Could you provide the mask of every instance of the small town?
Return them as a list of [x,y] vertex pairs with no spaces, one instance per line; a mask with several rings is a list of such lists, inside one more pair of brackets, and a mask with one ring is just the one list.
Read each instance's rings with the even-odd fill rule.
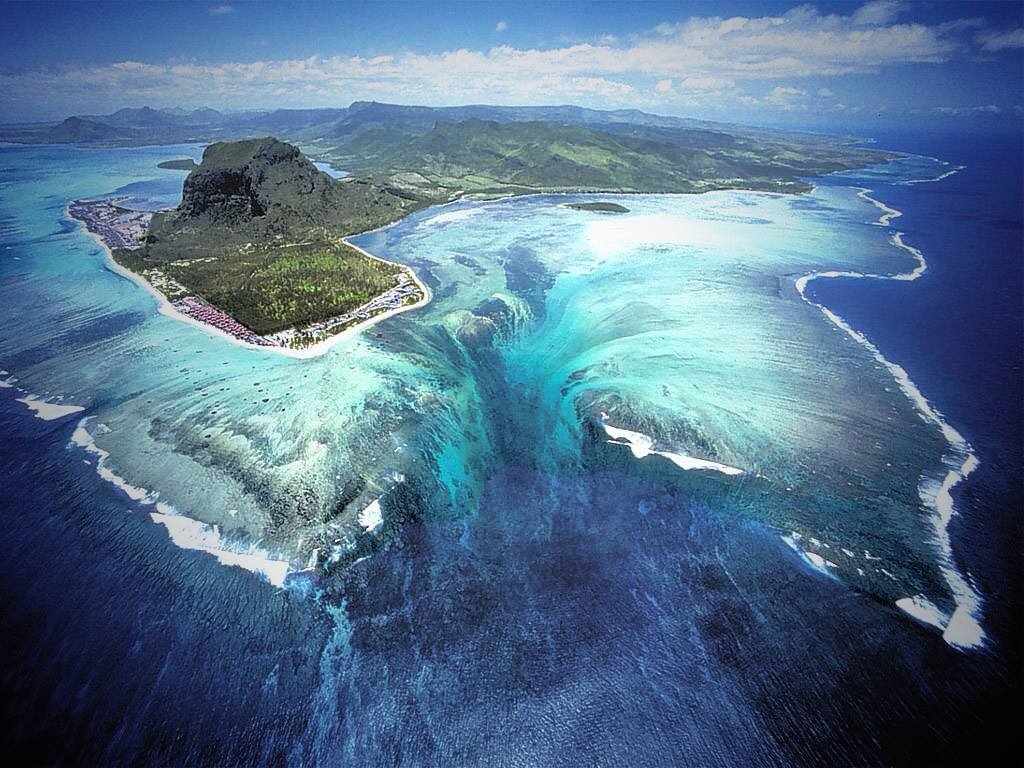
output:
[[154,213],[146,211],[134,211],[117,205],[127,199],[122,197],[97,200],[76,200],[69,203],[68,211],[71,217],[84,222],[89,231],[99,236],[109,248],[138,249]]
[[230,316],[198,298],[193,296],[187,296],[172,302],[172,307],[179,312],[225,333],[244,342],[260,346],[281,346],[256,334]]

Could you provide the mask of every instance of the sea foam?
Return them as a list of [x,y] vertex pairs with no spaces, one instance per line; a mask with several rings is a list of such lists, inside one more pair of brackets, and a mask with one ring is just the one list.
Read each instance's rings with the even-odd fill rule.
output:
[[218,528],[178,514],[158,511],[150,513],[151,520],[165,527],[173,543],[183,549],[201,551],[210,554],[223,564],[242,568],[262,576],[275,587],[282,588],[289,571],[289,562],[273,559],[263,550],[253,547],[246,551],[240,551],[227,545],[222,537]]
[[6,370],[0,370],[0,375],[8,378],[0,378],[0,388],[7,389],[14,389],[25,396],[16,398],[15,401],[25,405],[36,417],[46,421],[56,420],[85,410],[84,406],[49,402],[42,399],[37,395],[31,394],[16,384],[18,380]]
[[358,514],[358,520],[361,526],[362,525],[366,532],[372,532],[383,523],[383,515],[379,499],[374,501]]
[[838,567],[818,554],[804,549],[799,546],[798,542],[801,537],[798,533],[794,532],[789,535],[782,537],[783,541],[806,563],[815,570],[829,577],[835,577],[828,569]]
[[289,561],[272,558],[270,553],[256,545],[242,545],[227,541],[221,534],[219,528],[177,513],[170,505],[159,501],[159,494],[131,484],[112,471],[107,464],[110,454],[96,444],[86,428],[88,417],[78,423],[70,441],[95,457],[96,470],[100,477],[118,488],[129,498],[137,503],[156,508],[150,514],[151,520],[165,527],[172,542],[183,549],[202,551],[211,555],[224,565],[240,567],[264,578],[275,587],[282,588],[290,571]]
[[[668,459],[680,468],[687,471],[698,470],[707,470],[733,476],[742,474],[743,470],[713,461],[695,458],[679,452],[658,451],[653,449],[654,440],[645,434],[611,426],[607,423],[601,422],[607,435],[612,439],[607,441],[611,444],[628,446],[634,457],[640,459],[650,455],[657,455]],[[608,418],[606,414],[601,414],[604,419]]]
[[[943,637],[952,647],[971,648],[984,646],[985,634],[980,624],[981,597],[955,564],[948,529],[949,522],[956,513],[951,493],[953,488],[979,466],[979,461],[968,442],[925,397],[902,366],[888,360],[874,344],[836,313],[807,297],[806,288],[810,281],[821,278],[865,278],[913,282],[927,272],[927,262],[920,250],[904,242],[902,232],[897,231],[890,237],[893,245],[911,254],[917,263],[911,272],[892,274],[861,273],[844,271],[816,272],[801,276],[795,280],[795,288],[804,301],[820,310],[831,322],[871,353],[874,359],[888,370],[900,388],[924,419],[937,427],[949,444],[950,452],[944,460],[950,466],[941,483],[923,481],[919,491],[923,505],[931,509],[935,540],[942,554],[940,569],[957,606],[950,618],[921,595],[896,600],[897,607],[916,619],[944,629]],[[876,223],[884,226],[902,213],[872,198],[869,190],[861,188],[858,197],[875,205],[883,213]],[[924,181],[938,181],[958,171],[959,166],[934,179]]]
[[32,395],[22,398],[16,398],[17,402],[25,404],[34,414],[38,418],[48,421],[59,419],[84,410],[84,406],[70,405],[65,405],[46,402],[38,399]]

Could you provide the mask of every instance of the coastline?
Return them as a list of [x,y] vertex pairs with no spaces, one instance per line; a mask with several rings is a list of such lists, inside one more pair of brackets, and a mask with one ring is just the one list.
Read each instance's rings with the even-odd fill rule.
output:
[[[948,526],[953,516],[957,513],[951,491],[981,465],[970,443],[964,437],[923,394],[902,366],[887,359],[877,346],[835,312],[806,295],[806,288],[812,280],[839,278],[872,279],[911,282],[927,273],[927,262],[920,250],[904,242],[904,232],[896,230],[889,239],[892,245],[909,253],[918,263],[912,271],[888,274],[841,271],[810,272],[795,279],[794,286],[802,301],[821,311],[828,320],[871,353],[874,359],[888,370],[901,390],[924,420],[936,426],[948,443],[950,451],[942,459],[948,470],[940,483],[922,478],[919,489],[922,505],[931,510],[936,542],[942,554],[940,570],[950,589],[955,608],[950,616],[936,606],[924,595],[910,595],[895,601],[895,606],[917,621],[939,628],[946,644],[958,649],[984,648],[986,635],[980,623],[982,598],[955,564]],[[872,189],[857,187],[857,197],[872,204],[883,213],[872,225],[886,227],[903,213],[870,196]],[[961,170],[961,165],[935,178],[921,182],[939,181]]]
[[151,508],[149,515],[153,522],[164,527],[170,540],[181,549],[202,551],[213,556],[223,565],[240,567],[261,577],[278,589],[284,589],[287,576],[293,572],[290,562],[253,543],[234,542],[224,536],[217,525],[212,525],[182,514],[169,504],[160,500],[158,493],[131,484],[108,466],[110,453],[98,446],[87,427],[91,417],[86,416],[78,421],[69,443],[84,451],[91,459],[86,463],[93,463],[98,476],[115,487],[132,501],[142,506]]
[[245,341],[177,310],[166,296],[142,276],[119,264],[113,257],[112,250],[99,234],[90,230],[84,221],[71,215],[70,208],[73,201],[69,201],[64,211],[65,216],[79,225],[79,230],[91,237],[103,248],[105,256],[105,267],[116,274],[129,280],[151,295],[157,302],[157,310],[160,314],[185,323],[247,349],[270,352],[297,359],[307,359],[319,357],[350,334],[366,329],[385,319],[426,305],[432,298],[432,294],[412,268],[376,256],[348,242],[348,237],[358,236],[352,235],[341,238],[341,242],[371,259],[407,270],[424,297],[413,304],[392,309],[373,316],[308,347],[300,349],[271,345],[257,345]]
[[[295,359],[311,359],[321,356],[350,335],[369,328],[386,319],[428,305],[432,298],[432,292],[411,266],[396,263],[377,256],[350,242],[351,238],[383,230],[406,220],[408,214],[397,220],[363,232],[354,233],[340,237],[340,242],[368,258],[407,271],[423,297],[415,303],[387,310],[357,323],[314,344],[301,348],[286,347],[275,344],[254,344],[178,310],[166,296],[144,277],[119,264],[113,257],[111,248],[99,234],[90,230],[86,222],[72,215],[69,208],[77,201],[71,199],[64,208],[64,215],[76,223],[104,249],[107,269],[131,281],[151,295],[157,301],[157,311],[164,316],[183,322],[244,348],[271,352]],[[546,196],[574,197],[582,195],[629,196],[652,194],[671,196],[685,196],[718,192],[740,192],[778,196],[812,193],[815,185],[808,183],[809,189],[788,191],[762,190],[741,187],[719,188],[685,192],[648,193],[633,191],[602,192],[593,190],[512,192],[493,196],[466,195],[460,190],[453,199],[430,206],[426,210],[444,208],[467,200],[484,204],[519,198]],[[559,207],[569,207],[560,202]]]
[[[952,449],[942,459],[949,469],[942,480],[923,482],[919,488],[923,507],[934,512],[935,541],[943,555],[939,568],[951,590],[956,608],[951,614],[938,608],[924,595],[909,595],[895,600],[895,606],[916,620],[938,628],[947,643],[956,648],[977,648],[985,645],[985,634],[980,625],[981,598],[956,567],[947,528],[956,510],[950,491],[980,465],[972,448],[959,432],[947,423],[941,413],[930,404],[902,367],[887,360],[873,343],[825,306],[807,297],[805,288],[814,279],[839,277],[913,281],[925,274],[928,266],[922,252],[903,241],[904,232],[894,231],[889,238],[891,244],[909,253],[918,262],[911,271],[891,274],[838,271],[811,272],[795,279],[796,289],[803,301],[818,308],[828,320],[866,349],[889,371],[900,388],[925,420],[938,426]],[[244,341],[176,310],[168,299],[143,277],[116,263],[111,250],[98,234],[85,229],[106,249],[107,266],[114,272],[133,281],[156,298],[160,313],[211,332],[244,347],[275,352],[298,359],[317,358],[346,337],[389,317],[426,305],[433,295],[412,268],[386,260],[350,242],[351,238],[387,229],[408,219],[404,217],[373,229],[343,237],[340,241],[371,259],[406,270],[422,292],[422,299],[413,304],[382,312],[304,349],[254,345]],[[743,470],[682,455],[648,451],[664,456],[684,470],[699,469],[712,470],[725,474],[741,474]],[[887,227],[903,213],[869,196],[872,190],[857,186],[857,197],[875,206],[882,214],[870,225]],[[478,201],[482,205],[523,197],[561,197],[590,195],[594,193],[549,193],[539,192]],[[790,197],[793,193],[744,189],[707,191]],[[787,540],[788,545],[814,566],[814,554],[805,552]],[[430,207],[438,210],[467,200],[459,198]],[[625,443],[614,440],[608,441],[629,447],[637,455],[628,438]],[[629,196],[634,193],[606,193],[608,197]],[[694,193],[664,193],[664,196],[688,196]],[[925,181],[939,181],[955,171]]]
[[[271,344],[257,345],[246,341],[178,310],[168,298],[145,278],[121,265],[113,257],[111,248],[98,233],[91,231],[84,221],[70,214],[73,199],[66,204],[64,213],[67,218],[75,222],[104,249],[107,268],[119,276],[129,279],[156,299],[158,313],[185,323],[247,349],[271,352],[295,359],[311,359],[321,356],[350,335],[373,326],[379,322],[402,313],[426,306],[432,299],[432,293],[412,267],[389,261],[351,243],[350,239],[386,229],[408,219],[408,214],[400,219],[363,232],[353,233],[340,238],[341,243],[376,261],[406,270],[424,297],[416,303],[391,309],[359,322],[314,344],[298,349]],[[572,197],[583,195],[630,196],[653,194],[661,196],[684,196],[730,192],[787,197],[792,195],[813,193],[815,186],[809,182],[810,190],[790,191],[759,190],[740,187],[683,192],[648,193],[625,191],[614,192],[572,191],[531,192],[479,197],[461,194],[451,200],[433,205],[423,210],[440,209],[467,201],[485,204],[523,198],[547,196]],[[559,203],[559,207],[568,207],[563,203]]]

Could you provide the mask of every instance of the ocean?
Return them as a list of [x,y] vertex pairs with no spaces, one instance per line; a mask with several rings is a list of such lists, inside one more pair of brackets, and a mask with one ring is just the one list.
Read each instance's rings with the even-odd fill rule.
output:
[[[430,305],[350,336],[311,361],[243,348],[159,313],[156,299],[109,269],[103,249],[64,213],[70,199],[119,195],[140,209],[175,205],[185,172],[156,169],[158,161],[201,154],[202,147],[0,147],[0,415],[3,528],[3,745],[35,763],[313,765],[939,765],[993,743],[1020,682],[1019,629],[1022,395],[1022,164],[1020,136],[965,143],[940,135],[881,135],[877,146],[911,154],[890,166],[814,179],[815,192],[799,197],[728,191],[696,196],[541,196],[434,208],[353,241],[370,252],[412,266],[434,293]],[[631,209],[621,216],[568,209],[563,203],[611,198]],[[900,277],[801,277],[834,272]]]

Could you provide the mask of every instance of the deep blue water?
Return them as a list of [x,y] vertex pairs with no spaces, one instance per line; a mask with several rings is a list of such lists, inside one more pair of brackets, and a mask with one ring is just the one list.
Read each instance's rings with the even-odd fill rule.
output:
[[[483,406],[503,462],[484,478],[472,521],[431,519],[415,487],[409,489],[404,524],[391,545],[337,577],[322,600],[302,589],[276,590],[250,573],[176,546],[68,444],[75,422],[32,419],[13,397],[0,396],[3,609],[0,614],[3,744],[33,763],[338,765],[940,765],[994,743],[1019,679],[1019,635],[1013,621],[1020,585],[1022,172],[1019,140],[957,143],[938,137],[880,136],[880,146],[942,157],[967,169],[937,184],[873,185],[875,196],[905,213],[897,225],[928,257],[929,275],[915,282],[816,281],[813,293],[873,339],[972,442],[983,464],[958,491],[960,514],[951,527],[956,557],[985,597],[986,649],[962,653],[867,595],[810,571],[760,522],[720,513],[733,496],[728,486],[710,481],[695,494],[681,490],[670,467],[633,458],[597,439],[584,444],[586,473],[552,472],[527,446],[542,442],[543,421],[527,436],[512,431],[530,423],[507,409],[532,402],[494,377]],[[70,346],[121,333],[142,321],[128,312],[60,340]]]
[[850,280],[815,283],[814,294],[869,335],[889,356],[909,369],[925,392],[976,447],[982,466],[959,490],[973,514],[956,519],[950,529],[961,544],[959,558],[986,588],[988,621],[998,624],[1000,648],[1018,662],[1021,639],[1018,615],[1024,575],[1020,555],[1024,548],[1022,468],[1024,464],[1024,321],[1021,316],[1024,291],[1024,136],[996,135],[967,140],[959,133],[879,136],[879,146],[938,157],[965,168],[939,184],[878,185],[876,195],[904,214],[895,223],[927,256],[930,272],[910,290],[893,282]]

